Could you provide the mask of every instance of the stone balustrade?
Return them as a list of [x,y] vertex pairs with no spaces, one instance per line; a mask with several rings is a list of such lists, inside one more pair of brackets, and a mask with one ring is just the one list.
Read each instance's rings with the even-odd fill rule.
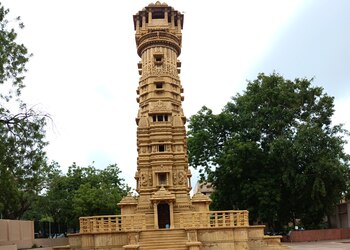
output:
[[230,227],[240,227],[249,226],[249,212],[246,210],[231,210],[229,211],[213,211],[203,212],[181,213],[179,214],[180,222],[180,228],[207,228]]
[[80,217],[80,234],[89,233],[115,232],[122,231],[134,231],[146,229],[146,222],[145,215],[141,214],[137,214],[133,215],[114,215],[98,216],[84,217]]
[[[232,227],[240,227],[249,226],[248,217],[248,211],[244,210],[231,210],[229,211],[220,211],[198,212],[194,212],[178,213],[179,219],[175,226],[177,228],[209,228]],[[80,234],[91,233],[116,232],[125,232],[142,230],[146,230],[146,217],[142,214],[136,214],[132,215],[112,215],[102,216],[80,217]]]

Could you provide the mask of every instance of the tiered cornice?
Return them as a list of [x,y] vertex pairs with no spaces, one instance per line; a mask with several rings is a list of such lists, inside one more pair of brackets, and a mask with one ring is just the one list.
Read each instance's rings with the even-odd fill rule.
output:
[[177,36],[164,31],[155,30],[155,31],[146,34],[137,39],[137,52],[139,56],[141,56],[145,50],[154,47],[160,46],[169,48],[174,50],[177,54],[179,56],[181,52],[181,41],[179,37]]

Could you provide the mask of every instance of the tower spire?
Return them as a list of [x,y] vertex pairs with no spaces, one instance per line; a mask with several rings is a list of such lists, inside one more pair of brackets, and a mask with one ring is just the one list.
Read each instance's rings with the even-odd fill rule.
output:
[[191,189],[190,180],[191,174],[188,168],[188,162],[185,125],[186,119],[182,110],[183,90],[179,76],[181,64],[177,57],[181,54],[183,19],[183,14],[164,3],[157,2],[150,4],[133,16],[137,51],[141,59],[138,65],[140,77],[137,91],[139,107],[136,119],[137,127],[137,147],[138,153],[136,179],[136,189],[139,194],[137,210],[141,212],[152,213],[156,216],[154,228],[162,228],[168,223],[171,227],[174,223],[173,212],[190,211],[191,205],[189,194]]

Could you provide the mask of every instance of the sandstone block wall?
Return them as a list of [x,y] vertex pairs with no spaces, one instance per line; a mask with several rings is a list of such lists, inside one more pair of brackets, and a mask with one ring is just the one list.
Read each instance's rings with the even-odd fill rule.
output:
[[33,240],[34,238],[34,225],[33,221],[11,220],[0,220],[0,242],[7,241],[29,240]]

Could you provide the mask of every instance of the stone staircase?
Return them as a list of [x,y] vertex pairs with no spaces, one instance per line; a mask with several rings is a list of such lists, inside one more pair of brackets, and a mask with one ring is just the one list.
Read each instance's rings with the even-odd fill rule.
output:
[[141,250],[187,250],[186,244],[187,238],[186,231],[181,229],[162,229],[160,230],[142,231],[140,235],[139,244]]

